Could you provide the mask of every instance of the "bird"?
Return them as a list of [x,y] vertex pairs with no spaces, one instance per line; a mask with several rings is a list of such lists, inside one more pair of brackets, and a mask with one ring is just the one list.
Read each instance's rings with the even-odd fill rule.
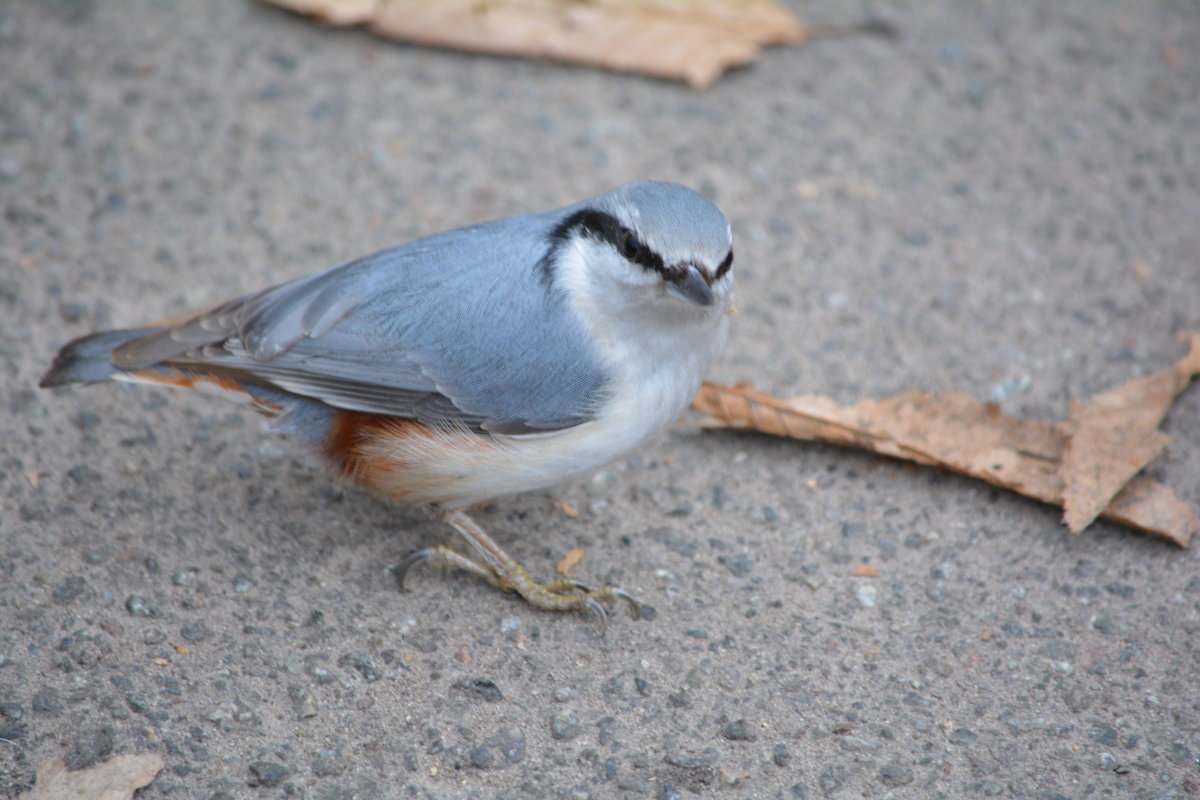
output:
[[467,551],[440,544],[415,552],[398,571],[402,589],[411,567],[424,563],[465,570],[543,610],[593,612],[605,623],[606,607],[623,600],[636,620],[648,608],[616,586],[592,587],[569,577],[540,584],[467,513],[470,508],[508,495],[537,490],[590,473],[659,435],[682,414],[726,340],[734,299],[732,230],[725,216],[710,199],[682,184],[641,180],[562,208],[507,217],[420,238],[169,321],[85,335],[63,346],[40,382],[42,388],[110,380],[188,388],[246,405],[267,416],[269,429],[296,437],[329,462],[338,477],[386,500],[425,508],[463,536]]

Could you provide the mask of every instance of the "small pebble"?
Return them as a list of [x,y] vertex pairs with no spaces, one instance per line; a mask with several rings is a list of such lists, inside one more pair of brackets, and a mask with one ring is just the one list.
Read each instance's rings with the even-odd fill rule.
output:
[[663,758],[667,764],[685,769],[693,770],[706,769],[711,766],[712,762],[710,758],[703,756],[695,756],[673,753],[669,753]]
[[191,585],[197,576],[196,570],[179,570],[172,574],[171,579],[172,584],[183,587]]
[[290,771],[283,765],[274,762],[260,761],[249,764],[249,770],[252,776],[249,785],[270,787],[277,786],[290,775]]
[[580,728],[578,719],[575,713],[571,711],[566,711],[552,716],[550,725],[552,737],[557,740],[566,741],[573,739],[579,734]]
[[298,713],[298,718],[303,719],[311,718],[318,715],[318,711],[315,697],[310,693],[305,693],[299,706]]
[[52,599],[59,604],[67,604],[78,598],[88,590],[88,585],[86,580],[80,576],[69,576],[62,581],[52,592]]
[[928,697],[911,690],[905,696],[904,701],[907,705],[924,708],[932,706],[932,700]]
[[776,510],[769,506],[762,506],[751,511],[751,520],[757,523],[776,523],[780,521],[780,515]]
[[844,749],[854,752],[869,752],[879,749],[879,744],[870,741],[857,736],[849,735],[841,737],[841,744]]
[[102,479],[102,474],[87,464],[80,464],[67,470],[67,476],[73,481],[78,484],[82,484],[98,482]]
[[85,434],[89,434],[95,430],[99,425],[101,421],[99,414],[88,409],[84,409],[79,412],[75,420],[76,424]]
[[481,769],[486,769],[492,766],[495,762],[495,757],[491,749],[485,746],[479,746],[469,751],[468,756],[468,760],[471,766]]
[[355,653],[351,653],[344,656],[340,661],[345,665],[349,666],[358,671],[364,680],[371,682],[379,680],[382,676],[373,666],[368,658],[361,654]]
[[500,702],[504,700],[503,692],[491,678],[482,677],[456,683],[454,687],[465,691],[477,699],[481,699],[490,702]]
[[331,777],[341,775],[345,769],[345,765],[338,755],[336,750],[322,750],[314,761],[312,767],[313,774],[317,777]]
[[718,484],[713,486],[711,503],[712,507],[719,510],[724,508],[731,499],[729,492],[723,486]]
[[954,744],[963,745],[973,744],[978,738],[977,734],[969,729],[963,728],[957,728],[949,735],[949,741]]
[[204,622],[198,622],[183,626],[180,630],[181,636],[191,642],[200,642],[206,640],[212,635],[210,630]]
[[747,554],[738,554],[733,556],[719,556],[717,560],[729,570],[735,577],[743,577],[748,574],[753,570],[755,565],[753,560]]
[[130,595],[125,602],[125,606],[129,614],[136,616],[153,616],[153,611],[149,606],[144,598],[139,595]]
[[841,787],[846,777],[846,771],[844,767],[838,766],[828,766],[818,775],[818,780],[823,792],[827,795],[831,794]]
[[896,788],[910,784],[914,779],[914,773],[912,769],[901,764],[890,764],[885,766],[881,769],[879,774],[880,780],[884,785],[890,788]]
[[866,583],[856,586],[856,596],[861,606],[868,608],[874,607],[877,603],[877,595],[878,591],[875,585]]
[[723,738],[732,741],[755,741],[757,738],[757,733],[751,724],[744,719],[739,719],[728,723],[720,729],[720,733]]

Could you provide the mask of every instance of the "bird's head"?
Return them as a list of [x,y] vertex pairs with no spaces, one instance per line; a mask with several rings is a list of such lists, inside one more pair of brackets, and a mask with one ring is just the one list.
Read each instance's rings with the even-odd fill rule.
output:
[[701,322],[721,317],[733,303],[733,257],[731,227],[720,210],[703,195],[677,184],[647,181],[631,183],[569,209],[553,231],[556,278],[578,302],[604,315]]

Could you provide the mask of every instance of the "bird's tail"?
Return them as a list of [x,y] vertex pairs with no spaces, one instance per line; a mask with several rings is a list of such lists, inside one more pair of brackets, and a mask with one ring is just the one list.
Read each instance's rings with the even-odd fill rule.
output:
[[48,388],[76,382],[91,383],[112,380],[144,384],[186,388],[249,406],[256,410],[276,419],[275,427],[285,432],[296,432],[307,440],[320,441],[329,423],[329,409],[318,402],[295,396],[284,391],[243,382],[235,375],[225,374],[218,370],[191,369],[169,363],[156,363],[129,369],[114,364],[114,352],[130,342],[164,332],[164,326],[98,332],[82,337],[67,344],[57,354],[52,365],[39,382],[39,387]]
[[123,371],[112,364],[112,351],[129,342],[156,332],[158,328],[138,328],[99,332],[82,337],[67,344],[57,354],[52,365],[39,382],[39,386],[46,388],[77,382],[97,382],[111,379]]

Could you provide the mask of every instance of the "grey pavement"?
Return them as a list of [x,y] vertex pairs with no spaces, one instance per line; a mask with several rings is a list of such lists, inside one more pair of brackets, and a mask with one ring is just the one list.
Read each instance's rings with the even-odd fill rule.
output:
[[[899,40],[854,37],[771,51],[701,94],[664,82],[579,68],[406,47],[239,0],[0,1],[0,592],[0,796],[19,796],[42,761],[61,757],[76,769],[124,752],[159,752],[167,765],[142,798],[672,798],[722,794],[750,798],[1182,798],[1200,795],[1200,556],[1107,523],[1070,537],[1055,510],[961,478],[841,449],[683,427],[589,479],[492,503],[476,519],[543,575],[573,546],[587,550],[576,576],[618,583],[658,609],[651,622],[614,616],[603,638],[587,618],[542,614],[464,575],[423,572],[400,594],[391,568],[413,550],[452,536],[420,511],[390,507],[340,485],[297,443],[263,434],[252,412],[189,393],[114,385],[43,391],[34,386],[59,344],[92,330],[175,315],[419,235],[483,219],[565,204],[640,177],[680,181],[710,194],[734,222],[739,302],[732,341],[712,375],[787,396],[811,390],[846,402],[911,389],[966,391],[1038,419],[1062,417],[1067,402],[1169,364],[1183,352],[1173,333],[1200,326],[1200,6],[1189,0],[863,3],[820,0],[795,6],[807,21],[851,22],[876,13],[899,26]],[[1151,474],[1200,505],[1200,389],[1190,388],[1165,423],[1175,442]],[[850,575],[863,562],[878,569],[877,579]]]

